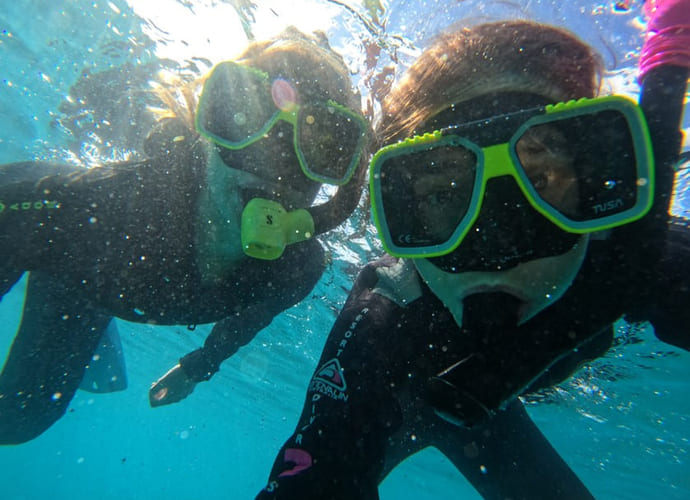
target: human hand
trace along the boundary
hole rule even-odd
[[[149,402],[152,407],[156,407],[175,403],[185,398],[192,393],[197,384],[185,374],[180,364],[177,364],[158,380],[153,383],[149,391]]]

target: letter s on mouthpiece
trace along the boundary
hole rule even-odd
[[[251,257],[264,260],[275,260],[281,256],[287,245],[310,239],[314,234],[314,225],[313,218],[307,210],[299,209],[289,213],[277,202],[261,198],[253,198],[245,207],[242,214],[241,227],[241,237],[242,247],[245,254]]]

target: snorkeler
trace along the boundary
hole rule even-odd
[[[676,17],[658,32],[682,37],[659,44],[650,33],[641,58],[642,103],[618,96],[599,97],[600,60],[593,50],[566,31],[526,21],[483,24],[444,35],[420,56],[383,104],[377,139],[385,146],[375,154],[370,165],[372,206],[378,230],[389,256],[364,267],[332,329],[306,395],[304,409],[295,430],[278,453],[267,484],[257,498],[377,499],[379,482],[406,457],[430,445],[439,449],[485,498],[592,498],[590,493],[532,423],[517,396],[551,368],[565,375],[581,361],[604,352],[612,336],[612,323],[620,317],[651,321],[660,339],[688,349],[690,232],[679,224],[669,223],[668,206],[680,143],[678,129],[690,66],[688,44],[683,42],[690,23]],[[674,3],[690,14],[690,1],[681,0]]]
[[[166,98],[176,116],[163,119],[149,135],[145,146],[148,159],[87,169],[44,162],[15,163],[0,167],[0,296],[5,294],[24,272],[29,272],[23,318],[0,378],[0,444],[22,443],[38,436],[64,414],[102,338],[114,318],[157,325],[192,325],[216,322],[203,347],[187,355],[149,390],[152,406],[174,403],[190,394],[197,383],[211,378],[222,362],[248,342],[277,315],[306,297],[325,269],[325,257],[316,236],[336,227],[354,210],[360,198],[368,127],[342,58],[333,52],[322,35],[308,37],[290,28],[275,39],[251,44],[237,60],[217,64],[206,78],[177,93],[190,97],[187,106]],[[324,183],[338,187],[334,194],[322,204],[313,205],[318,191]],[[194,90],[204,84],[197,102]]]

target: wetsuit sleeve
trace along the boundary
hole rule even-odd
[[[630,319],[647,319],[653,324],[657,337],[664,342],[686,349],[690,349],[690,335],[688,306],[690,302],[690,240],[687,222],[672,217],[668,224],[657,223],[657,229],[639,247],[643,249],[654,248],[659,252],[658,265],[653,268],[654,276],[642,284],[639,292],[647,299],[637,311],[628,311]],[[675,173],[673,167],[678,160],[682,136],[679,129],[690,70],[689,66],[655,66],[645,74],[640,104],[646,115],[654,148],[657,177],[655,209],[650,215],[660,222],[667,220]]]
[[[50,251],[49,247],[50,237],[46,228],[51,217],[58,209],[62,200],[59,195],[51,192],[50,186],[60,184],[77,170],[76,167],[46,162],[20,162],[0,165],[0,297],[4,296],[26,270],[39,266],[45,260],[43,255]]]
[[[222,362],[236,353],[238,349],[251,341],[258,332],[270,324],[273,319],[280,311],[276,312],[270,310],[267,304],[259,303],[245,308],[235,315],[221,320],[214,325],[211,332],[204,342],[204,346],[187,354],[180,359],[180,364],[188,378],[196,382],[208,380],[218,371]]]
[[[47,214],[58,209],[60,200],[51,197],[51,192],[44,193],[39,183],[43,175],[58,179],[66,176],[75,169],[55,164],[36,162],[20,162],[0,166],[0,256],[2,260],[0,282],[5,292],[10,286],[4,285],[16,280],[16,273],[25,270],[26,255],[36,252],[41,249],[34,248],[34,236],[37,228],[47,220]]]
[[[0,270],[10,269],[27,271],[36,270],[59,270],[63,275],[82,268],[93,270],[93,255],[104,255],[109,248],[108,235],[116,235],[125,230],[129,221],[125,216],[130,196],[114,196],[119,187],[132,180],[139,163],[131,163],[87,169],[82,167],[48,162],[23,162],[0,165]]]
[[[471,429],[455,426],[438,419],[433,426],[437,438],[432,444],[442,452],[476,489],[485,500],[501,500],[509,498],[537,498],[567,500],[582,500],[594,498],[583,483],[553,447],[531,419],[520,401],[516,399],[504,410]]]
[[[687,219],[673,218],[669,226],[664,252],[658,271],[658,279],[655,287],[648,291],[646,305],[634,314],[628,314],[627,318],[631,320],[648,320],[652,323],[656,336],[664,342],[690,351],[690,225]]]
[[[324,267],[324,256],[322,247],[315,239],[289,247],[283,258],[272,263],[250,261],[253,265],[261,267],[257,279],[248,283],[252,290],[235,289],[228,309],[234,311],[231,315],[216,323],[202,348],[195,350],[181,358],[180,363],[186,375],[192,380],[197,382],[210,379],[219,369],[221,363],[253,339],[256,334],[271,323],[274,317],[306,298],[323,274]]]
[[[265,489],[256,498],[266,499],[319,498],[337,500],[369,500],[378,498],[378,481],[382,472],[387,438],[400,424],[400,415],[393,397],[386,353],[391,340],[384,327],[391,324],[389,317],[397,307],[386,298],[370,293],[376,280],[375,270],[369,265],[361,273],[345,306],[331,330],[317,368],[309,385],[302,415],[294,433],[279,452]]]

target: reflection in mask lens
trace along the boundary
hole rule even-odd
[[[391,235],[397,245],[404,247],[409,247],[440,244],[449,240],[468,211],[477,173],[477,158],[474,152],[463,147],[443,147],[388,158],[381,167],[380,173],[381,177],[382,205]]]

